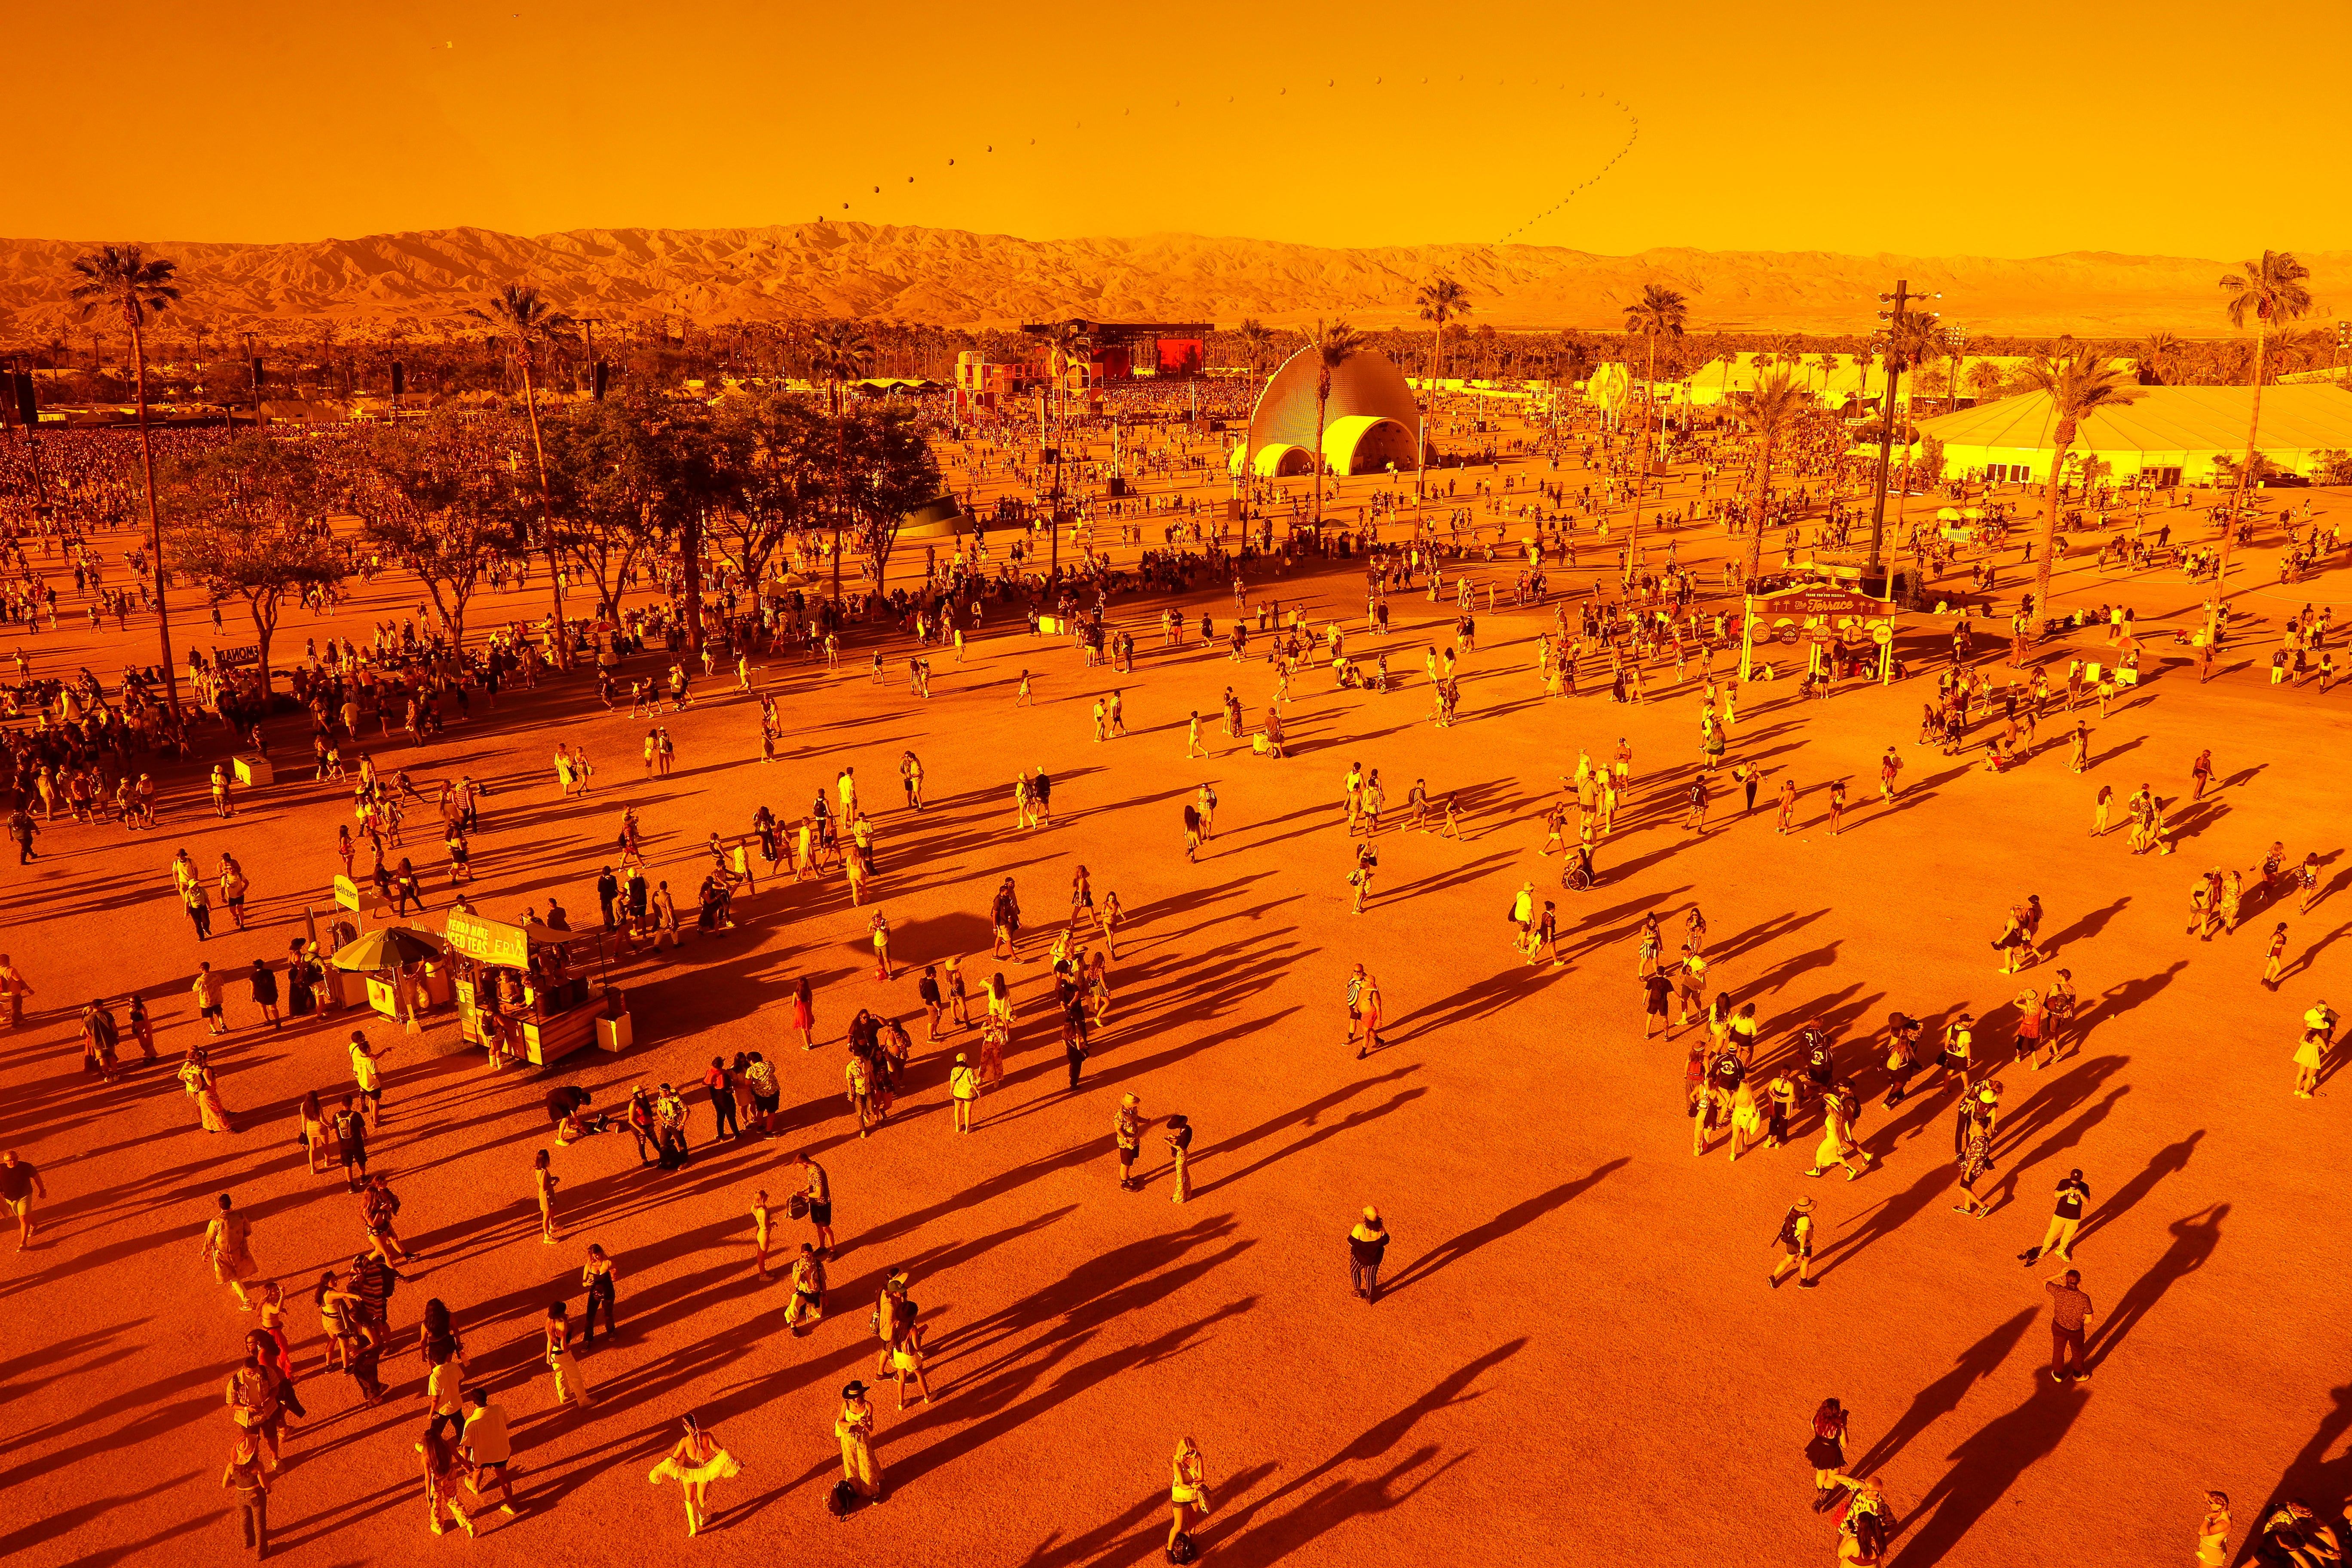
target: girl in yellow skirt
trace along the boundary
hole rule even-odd
[[[708,1520],[707,1494],[709,1484],[736,1476],[742,1467],[720,1445],[715,1435],[700,1427],[691,1412],[683,1417],[685,1433],[665,1458],[648,1476],[649,1484],[659,1484],[665,1478],[677,1480],[684,1492],[688,1537],[696,1535]]]
[[[1171,1497],[1172,1518],[1168,1541],[1169,1561],[1177,1561],[1176,1545],[1193,1510],[1204,1519],[1211,1507],[1204,1458],[1190,1436],[1180,1438],[1172,1461]]]

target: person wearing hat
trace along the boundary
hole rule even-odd
[[[1172,1161],[1173,1181],[1172,1202],[1181,1205],[1188,1201],[1192,1192],[1189,1166],[1189,1152],[1193,1132],[1186,1115],[1179,1114],[1170,1116],[1164,1126],[1165,1138]]]
[[[826,1281],[823,1255],[811,1242],[800,1244],[799,1254],[793,1265],[790,1279],[793,1298],[787,1307],[786,1321],[788,1329],[797,1331],[803,1321],[813,1325],[822,1321]]]
[[[879,1505],[882,1500],[882,1468],[871,1447],[876,1415],[868,1400],[866,1386],[855,1379],[843,1387],[841,1405],[835,1426],[835,1434],[840,1445],[844,1479],[861,1499]]]
[[[958,1052],[950,1074],[950,1091],[954,1110],[954,1131],[968,1134],[972,1129],[973,1109],[980,1093],[977,1070],[967,1063],[966,1054]]]
[[[1362,1218],[1349,1233],[1351,1291],[1370,1304],[1376,1297],[1378,1273],[1391,1237],[1376,1207],[1368,1205],[1363,1210]]]
[[[1134,1190],[1133,1167],[1139,1156],[1140,1135],[1145,1121],[1139,1111],[1139,1100],[1134,1093],[1128,1093],[1122,1097],[1121,1104],[1114,1118],[1116,1152],[1120,1172],[1119,1185],[1122,1191]]]
[[[1810,1269],[1813,1248],[1814,1225],[1813,1215],[1814,1200],[1809,1195],[1800,1197],[1785,1215],[1774,1243],[1782,1252],[1768,1279],[1768,1285],[1778,1289],[1785,1274],[1793,1267],[1801,1288],[1815,1288],[1817,1282],[1811,1278]]]
[[[2021,1261],[2029,1268],[2041,1257],[2053,1253],[2063,1260],[2072,1263],[2071,1250],[2090,1192],[2081,1169],[2075,1168],[2056,1184],[2053,1214],[2041,1243],[2021,1255]]]

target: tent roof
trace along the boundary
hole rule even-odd
[[[2246,437],[2252,393],[2246,386],[2142,387],[2135,403],[2094,414],[2077,433],[2076,447],[2094,451],[2170,453],[2242,450]],[[2352,448],[2352,394],[2334,385],[2273,385],[2264,387],[2259,447],[2266,452]],[[1918,422],[1921,431],[1950,447],[2022,450],[2047,449],[2053,442],[2056,421],[2050,395],[2033,392]]]

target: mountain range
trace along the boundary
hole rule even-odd
[[[1068,317],[1297,326],[1343,316],[1364,327],[1417,325],[1414,289],[1442,272],[1470,289],[1471,321],[1507,330],[1612,329],[1646,283],[1663,282],[1687,296],[1692,331],[1856,333],[1876,326],[1877,296],[1902,277],[1950,322],[1984,334],[2134,336],[2162,328],[2190,337],[2226,334],[2217,280],[2231,265],[2213,259],[2079,252],[2022,259],[1654,248],[1626,257],[1551,247],[1439,244],[1353,249],[1180,234],[1045,241],[935,228],[826,223],[719,229],[582,229],[525,237],[465,227],[279,244],[146,241],[147,252],[179,262],[184,322],[272,338],[305,334],[331,322],[344,339],[428,335],[476,326],[464,313],[510,280],[529,281],[562,311],[606,321],[717,323],[845,316],[955,328],[988,328]],[[26,348],[79,329],[68,266],[95,241],[0,239],[0,347]],[[2334,280],[2352,267],[2352,252],[2305,254],[2326,321]]]

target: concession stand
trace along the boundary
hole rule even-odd
[[[592,1042],[616,1051],[629,1043],[629,1021],[621,993],[589,970],[606,970],[605,932],[561,931],[536,922],[509,923],[452,911],[446,927],[446,951],[453,960],[455,992],[463,1039],[487,1047],[493,1067],[521,1060],[541,1068]]]

